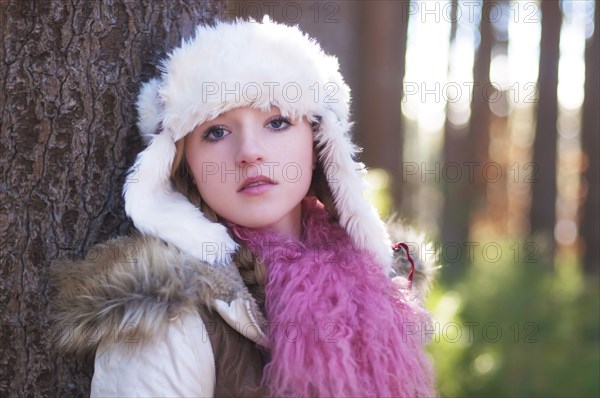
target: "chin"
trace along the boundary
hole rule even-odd
[[[263,228],[264,228],[268,227],[274,223],[274,221],[272,222],[269,220],[262,219],[258,220],[253,219],[251,220],[244,221],[238,224],[248,228],[258,229]]]

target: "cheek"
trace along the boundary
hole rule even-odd
[[[234,207],[235,203],[234,198],[231,193],[233,188],[229,185],[223,183],[223,179],[219,171],[214,171],[212,168],[203,175],[198,177],[196,185],[198,191],[203,201],[220,216],[226,217],[228,208]]]
[[[227,188],[225,178],[229,177],[225,171],[221,169],[225,164],[216,160],[204,160],[195,162],[190,168],[198,190],[201,196],[207,203],[213,207],[214,198],[220,198]]]
[[[306,189],[307,191],[312,179],[313,169],[316,162],[316,152],[314,149],[312,131],[308,132],[305,132],[295,141],[287,154],[290,163],[286,169],[288,180],[293,182],[298,185],[298,189]],[[291,164],[293,161],[293,168]]]
[[[194,151],[190,155],[187,160],[192,175],[199,193],[203,200],[212,208],[219,213],[220,205],[226,197],[226,193],[228,188],[225,178],[229,177],[226,171],[232,168],[227,168],[224,162],[224,154],[221,153],[220,148],[210,147]]]
[[[219,148],[202,147],[197,149],[196,148],[186,151],[186,157],[190,171],[198,187],[202,184],[215,182],[214,180],[219,178],[220,174],[220,169],[222,166],[224,157]]]
[[[211,173],[207,173],[207,168],[210,169],[211,162],[203,162],[199,156],[192,155],[187,157],[188,166],[193,178],[197,185],[197,186],[206,180],[206,176]]]
[[[311,133],[305,138],[301,144],[302,152],[302,158],[307,166],[312,170],[316,164],[317,160],[317,155],[316,150],[314,147],[314,143],[312,134],[312,130]]]
[[[288,142],[288,152],[289,156],[293,156],[294,158],[310,165],[316,158],[314,147],[313,136],[312,130],[306,125],[294,133],[293,139]]]

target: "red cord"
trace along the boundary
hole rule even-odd
[[[411,269],[408,276],[409,285],[409,289],[412,288],[412,284],[414,276],[414,272],[415,268],[414,262],[410,254],[409,248],[406,243],[400,242],[398,242],[392,246],[392,248],[395,252],[399,252],[401,247],[402,248],[404,249],[407,255],[408,261],[409,261],[411,265]]]

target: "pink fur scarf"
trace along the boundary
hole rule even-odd
[[[410,290],[400,289],[384,275],[369,255],[356,249],[343,229],[330,219],[321,203],[309,197],[302,202],[303,220],[303,236],[301,241],[291,240],[272,232],[233,226],[234,233],[248,244],[251,250],[263,258],[268,268],[268,282],[266,288],[266,315],[269,322],[269,334],[271,345],[271,360],[264,369],[263,381],[273,396],[326,397],[430,397],[436,395],[433,386],[433,371],[423,351],[422,333],[415,333],[429,318]]]

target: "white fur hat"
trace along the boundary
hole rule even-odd
[[[374,208],[362,197],[366,187],[364,179],[365,166],[354,159],[357,149],[351,141],[349,133],[352,124],[349,120],[350,90],[340,73],[337,59],[324,53],[317,42],[301,32],[298,28],[276,23],[265,17],[261,23],[254,21],[219,22],[214,26],[198,26],[192,39],[183,41],[161,64],[161,76],[142,85],[137,104],[139,117],[138,126],[148,146],[137,157],[123,188],[126,212],[140,232],[158,237],[211,264],[226,263],[237,248],[224,225],[209,221],[185,196],[172,188],[170,173],[175,154],[175,142],[188,134],[198,125],[234,108],[248,106],[264,110],[276,105],[285,117],[307,116],[311,120],[319,119],[320,127],[315,133],[318,154],[341,223],[358,248],[370,251],[387,273],[392,263],[391,245],[384,225]]]

